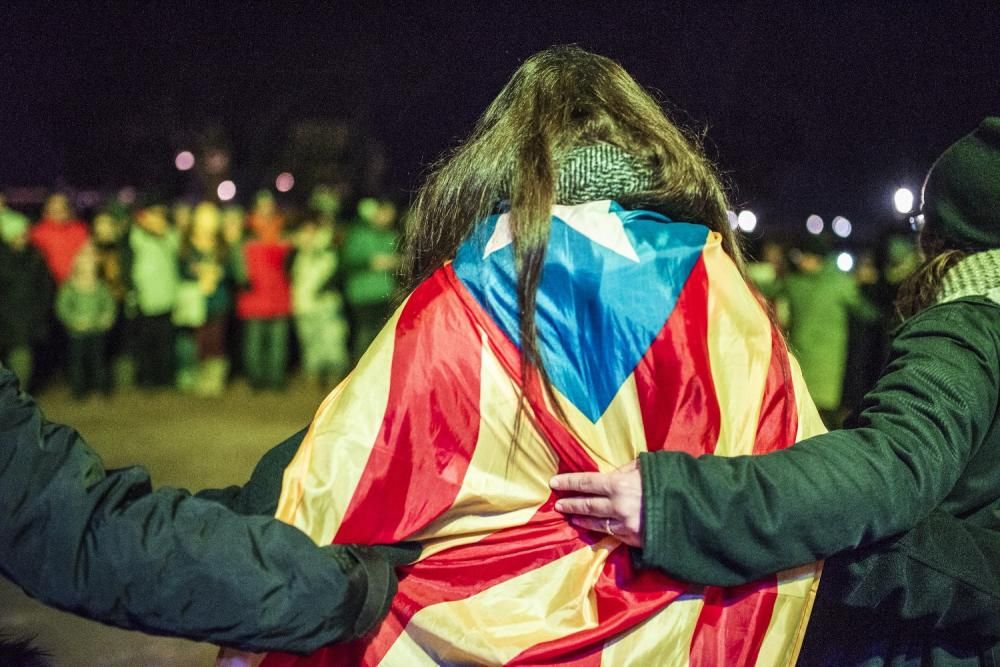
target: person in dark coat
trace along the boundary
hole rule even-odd
[[[693,457],[677,452],[642,454],[633,468],[611,475],[575,475],[552,480],[555,489],[588,492],[592,497],[560,500],[557,508],[575,515],[575,524],[613,534],[641,549],[640,561],[683,580],[722,585],[738,585],[787,568],[828,558],[800,658],[804,665],[996,664],[1000,657],[1000,389],[1000,117],[992,117],[948,149],[934,164],[925,183],[921,243],[926,262],[902,288],[900,312],[908,317],[893,339],[888,364],[849,428],[814,437],[777,453],[747,458]]]
[[[369,631],[384,616],[397,587],[393,566],[415,556],[404,547],[316,546],[304,533],[267,515],[275,512],[279,486],[270,483],[291,460],[306,431],[300,432],[274,448],[262,459],[247,485],[192,495],[183,490],[164,487],[153,491],[148,471],[139,466],[107,471],[95,451],[70,427],[46,421],[32,397],[20,391],[14,374],[0,365],[0,573],[45,604],[115,626],[162,635],[178,636],[256,651],[280,650],[306,654],[330,643],[353,639]]]
[[[5,207],[0,198],[0,305],[0,357],[18,376],[26,387],[31,386],[34,362],[34,346],[44,340],[47,331],[53,296],[53,284],[44,260],[39,251],[28,243],[28,221],[26,217]]]

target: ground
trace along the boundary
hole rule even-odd
[[[58,386],[37,396],[49,420],[74,425],[100,454],[109,468],[138,464],[149,467],[155,484],[197,489],[225,486],[245,481],[257,460],[268,448],[306,425],[326,391],[295,381],[286,393],[254,393],[241,384],[234,385],[223,399],[200,399],[171,392],[151,394],[135,390],[121,392],[108,399],[71,400],[67,389]],[[57,667],[110,667],[212,665],[217,650],[214,646],[123,631],[52,610],[30,599],[6,580],[0,577],[0,631],[36,636],[36,644],[50,652]]]

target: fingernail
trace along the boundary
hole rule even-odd
[[[557,477],[554,477],[549,480],[549,486],[552,488],[558,488],[559,482]]]
[[[563,505],[562,501],[557,501],[554,506],[554,510],[561,512],[563,511]]]

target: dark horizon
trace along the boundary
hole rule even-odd
[[[252,189],[267,184],[267,172],[278,167],[289,126],[299,120],[343,118],[375,138],[387,157],[384,188],[405,200],[429,163],[469,132],[471,125],[523,58],[551,44],[573,43],[618,60],[642,84],[657,91],[679,122],[706,133],[706,147],[732,185],[734,207],[752,207],[764,224],[801,225],[809,213],[852,218],[858,232],[892,218],[891,194],[901,184],[917,189],[934,156],[988,115],[1000,114],[1000,13],[996,3],[961,3],[942,9],[935,3],[844,2],[835,8],[753,2],[703,5],[647,3],[615,12],[598,3],[522,8],[434,2],[412,10],[360,4],[346,6],[213,3],[205,6],[152,3],[133,10],[111,2],[100,6],[14,3],[0,10],[6,36],[0,48],[4,93],[0,102],[0,185],[115,187],[131,184],[129,174],[145,173],[147,179],[174,179],[173,155],[184,139],[214,125],[227,132],[236,176]]]

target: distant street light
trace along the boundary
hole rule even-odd
[[[850,236],[852,232],[852,225],[849,220],[841,216],[836,216],[832,221],[831,226],[833,233],[842,238],[846,238]]]
[[[180,171],[187,171],[193,168],[195,164],[195,158],[192,152],[186,150],[178,153],[175,158],[175,167]]]
[[[895,210],[900,214],[906,215],[910,213],[913,209],[915,199],[914,194],[909,188],[901,187],[896,190],[893,197],[893,202]]]
[[[275,183],[276,191],[284,193],[289,192],[294,187],[295,181],[294,176],[288,172],[282,172],[277,177]]]
[[[819,215],[813,214],[807,218],[806,227],[809,233],[815,235],[822,233],[824,226],[824,221]]]
[[[229,180],[225,180],[220,183],[217,189],[218,198],[222,201],[230,201],[236,196],[236,187],[233,181]]]
[[[737,224],[740,230],[747,233],[753,232],[757,225],[757,217],[751,210],[742,210],[737,217]]]
[[[854,267],[854,258],[849,252],[842,252],[837,256],[836,263],[838,268],[843,272],[848,272]]]

